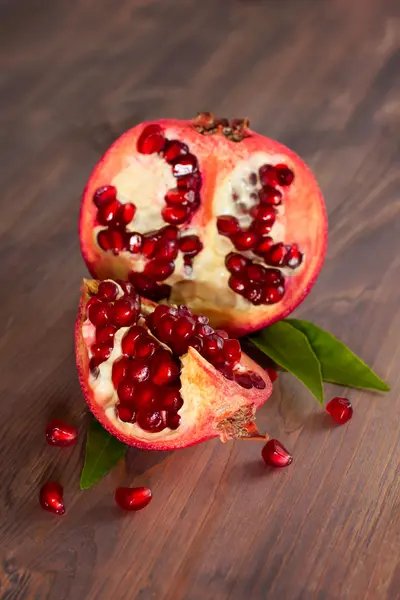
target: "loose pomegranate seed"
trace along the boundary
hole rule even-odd
[[[136,206],[132,203],[124,203],[120,208],[117,215],[117,220],[124,225],[128,225],[133,219],[135,215],[136,211]]]
[[[120,207],[120,203],[116,200],[115,200],[103,205],[98,209],[97,216],[97,221],[103,225],[107,225],[113,222],[116,218]]]
[[[169,414],[167,415],[167,419],[166,426],[172,430],[176,430],[179,426],[180,425],[181,417],[179,414]]]
[[[123,403],[132,403],[135,397],[136,389],[137,386],[134,382],[127,379],[124,379],[119,385],[117,389],[119,399]]]
[[[276,266],[280,266],[284,264],[286,256],[287,251],[285,245],[281,242],[273,245],[270,249],[265,259],[267,263]]]
[[[142,238],[141,234],[136,232],[131,232],[133,233],[127,233],[125,239],[125,245],[127,250],[133,254],[135,253],[139,253],[141,250],[143,241]]]
[[[96,343],[103,344],[112,348],[114,345],[114,336],[118,328],[113,325],[109,324],[101,328],[96,328]]]
[[[178,178],[189,175],[191,175],[197,171],[198,165],[197,160],[195,156],[191,154],[188,154],[177,157],[172,163],[172,171],[174,176]]]
[[[166,424],[164,416],[161,412],[157,411],[151,412],[143,410],[139,410],[137,414],[137,423],[143,430],[153,432],[159,432],[166,428]]]
[[[111,313],[110,318],[113,324],[119,327],[125,327],[131,325],[135,322],[139,312],[139,308],[137,301],[131,297],[127,297],[125,296],[115,301],[114,305],[111,308]]]
[[[262,186],[273,186],[278,183],[276,174],[275,167],[271,165],[263,165],[259,170],[259,175]]]
[[[277,467],[284,467],[288,466],[292,463],[293,459],[292,455],[289,453],[279,441],[275,439],[270,439],[265,445],[262,450],[262,457],[264,461],[268,466]]]
[[[236,275],[231,275],[228,282],[229,287],[235,292],[242,295],[246,288],[246,281],[242,278]]]
[[[136,383],[142,383],[148,380],[150,374],[150,370],[146,359],[137,358],[132,361],[130,361],[129,366],[127,371],[128,373],[129,379]]]
[[[167,163],[171,163],[180,156],[188,153],[189,149],[186,144],[178,140],[170,140],[169,142],[168,140],[164,149],[164,157]]]
[[[239,232],[240,228],[238,219],[235,216],[224,215],[217,217],[217,227],[218,231],[221,235],[230,236],[235,234]]]
[[[256,244],[258,240],[258,237],[256,233],[252,231],[240,231],[232,236],[231,240],[236,249],[244,251],[252,249]]]
[[[261,289],[261,303],[266,304],[274,304],[278,302],[283,298],[284,294],[284,286],[274,287],[270,287],[266,286]]]
[[[265,281],[266,277],[266,270],[262,265],[256,264],[251,264],[247,267],[246,272],[246,274],[250,282],[259,283],[261,283]]]
[[[139,339],[148,336],[147,331],[143,327],[139,326],[132,326],[125,334],[121,341],[121,349],[124,354],[131,357],[135,356],[136,350],[136,345]]]
[[[282,202],[282,195],[280,191],[274,188],[267,185],[260,190],[258,194],[258,197],[261,204],[265,204],[275,206],[279,206]]]
[[[198,190],[201,185],[201,175],[197,172],[190,175],[186,175],[177,179],[177,187],[180,189],[189,189]]]
[[[134,488],[120,487],[115,491],[115,500],[118,506],[124,510],[131,511],[137,511],[146,507],[152,499],[152,494],[150,489],[146,487],[138,487]]]
[[[269,286],[280,286],[284,285],[284,278],[281,272],[277,269],[271,269],[267,268],[266,270],[265,268],[265,275],[264,279],[265,283]]]
[[[181,252],[188,256],[195,256],[203,249],[203,245],[198,236],[194,235],[186,235],[188,236],[181,237],[179,241],[179,248]]]
[[[340,425],[344,424],[352,418],[353,414],[353,410],[352,406],[350,402],[347,398],[341,397],[335,397],[325,406],[326,410],[334,420],[334,421]]]
[[[247,258],[239,254],[233,253],[226,255],[225,264],[229,272],[237,274],[243,272],[249,263]]]
[[[138,152],[145,154],[150,154],[162,151],[164,147],[165,143],[165,139],[162,130],[160,126],[156,124],[152,124],[145,127],[138,139],[137,144],[137,148]]]
[[[101,302],[97,302],[88,304],[87,313],[88,317],[92,324],[97,327],[101,327],[106,325],[109,323],[110,317],[111,306],[107,304]]]
[[[167,350],[161,349],[152,357],[151,364],[151,379],[153,383],[160,386],[164,385],[168,385],[176,380],[179,376],[179,367],[173,359],[171,354]]]
[[[63,515],[65,512],[65,507],[63,499],[63,489],[61,485],[55,482],[46,482],[42,487],[40,491],[40,501],[41,507],[45,510],[53,513],[59,515]]]
[[[135,348],[135,353],[136,357],[141,358],[150,358],[155,352],[157,348],[157,343],[151,336],[147,335],[146,336],[142,336],[136,341]]]
[[[229,339],[225,341],[223,348],[223,355],[225,360],[230,364],[235,364],[240,362],[241,356],[241,347],[239,341],[234,339]]]
[[[296,268],[302,263],[303,255],[296,244],[293,244],[286,247],[285,265],[292,269]]]
[[[276,370],[272,368],[267,368],[266,370],[271,381],[271,383],[274,383],[278,378],[278,374]]]
[[[156,281],[161,281],[166,279],[174,272],[175,266],[174,262],[165,260],[153,260],[145,265],[144,273],[148,276],[152,278]]]
[[[147,382],[137,385],[136,389],[135,400],[135,405],[142,410],[148,411],[154,409],[155,406],[158,405],[159,395],[160,389],[156,387],[153,383],[147,381]]]
[[[193,205],[196,199],[196,192],[193,190],[181,190],[177,188],[169,190],[165,196],[165,200],[168,205],[175,206],[189,206]]]
[[[178,412],[183,405],[183,400],[180,393],[178,389],[170,388],[165,391],[161,403],[161,408],[169,412]]]
[[[239,384],[242,387],[246,389],[250,389],[254,386],[253,385],[250,374],[246,372],[242,373],[236,373],[234,374],[234,378],[235,382]]]
[[[136,421],[136,411],[133,405],[119,403],[116,407],[116,412],[119,419],[124,422],[133,423]]]
[[[254,252],[255,254],[264,258],[272,247],[273,245],[273,240],[271,237],[267,236],[262,238],[261,238],[259,242],[255,245]]]
[[[265,381],[263,379],[258,373],[252,372],[251,371],[250,378],[250,379],[254,387],[258,389],[265,389],[266,385]]]
[[[127,375],[131,363],[128,358],[124,356],[118,360],[113,363],[112,370],[112,381],[115,389],[117,389],[120,383],[124,380]]]
[[[181,206],[165,206],[162,211],[162,216],[165,222],[178,225],[183,223],[187,220],[190,215],[189,207]]]
[[[294,179],[294,174],[291,169],[286,166],[288,165],[283,164],[279,164],[275,166],[275,171],[278,182],[281,186],[290,186]]]
[[[105,361],[110,357],[112,350],[109,345],[103,344],[98,344],[96,343],[92,345],[90,349],[97,365]]]
[[[100,283],[97,294],[97,298],[104,301],[111,301],[115,300],[118,294],[118,287],[114,282],[110,281],[104,281]]]
[[[93,199],[95,205],[99,208],[104,205],[116,200],[117,192],[115,186],[111,185],[107,185],[97,189],[94,194]]]
[[[53,419],[47,424],[46,429],[46,439],[48,444],[54,446],[58,446],[65,447],[73,445],[77,441],[78,432],[76,428],[58,419]]]

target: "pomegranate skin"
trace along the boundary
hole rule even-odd
[[[284,237],[275,241],[298,245],[305,263],[286,275],[285,296],[274,304],[255,305],[250,302],[236,306],[225,305],[221,307],[215,300],[201,301],[202,294],[192,298],[181,296],[183,287],[175,284],[177,275],[176,270],[164,283],[172,285],[172,302],[186,304],[196,313],[208,316],[213,327],[226,329],[229,334],[239,337],[268,325],[289,315],[306,297],[316,281],[325,257],[327,242],[327,220],[323,197],[314,177],[303,161],[290,149],[247,128],[245,137],[239,142],[234,142],[222,135],[203,135],[194,129],[192,120],[158,120],[157,122],[169,139],[178,139],[189,146],[189,150],[198,160],[198,171],[201,177],[200,204],[190,222],[205,249],[212,247],[214,238],[208,238],[211,230],[215,236],[218,213],[214,212],[215,197],[226,184],[238,162],[247,160],[256,153],[263,153],[274,164],[287,165],[296,175],[289,185],[281,186],[283,194],[283,211],[277,220]],[[92,276],[99,279],[118,278],[127,279],[135,258],[128,252],[122,252],[116,256],[111,252],[103,252],[94,241],[96,225],[96,207],[92,199],[98,188],[115,183],[115,179],[125,166],[127,157],[134,155],[138,138],[146,127],[154,123],[147,122],[139,125],[124,133],[108,150],[94,169],[85,188],[81,207],[79,228],[82,254]],[[197,285],[206,287],[210,285],[216,287],[210,298],[225,297],[229,291],[227,280],[222,284],[204,274],[197,276],[196,263],[202,252],[193,260]],[[138,205],[137,214],[142,209]]]

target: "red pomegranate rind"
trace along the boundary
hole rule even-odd
[[[87,322],[86,305],[90,296],[89,291],[94,294],[97,290],[98,282],[84,281],[75,334],[77,363],[80,382],[85,398],[91,411],[102,426],[124,443],[141,448],[164,450],[181,448],[195,444],[217,436],[225,441],[234,437],[246,436],[246,425],[253,421],[255,410],[267,400],[272,390],[272,385],[265,371],[243,353],[240,364],[243,371],[251,371],[265,383],[264,389],[253,388],[247,389],[228,379],[191,347],[185,355],[180,357],[181,363],[180,390],[184,403],[179,415],[181,419],[171,419],[171,428],[158,433],[143,432],[136,426],[134,436],[129,428],[131,424],[121,423],[114,411],[109,411],[109,405],[105,407],[96,395],[91,385],[90,362],[87,343],[83,335],[83,324]],[[142,310],[149,313],[157,306],[153,303],[142,299]]]

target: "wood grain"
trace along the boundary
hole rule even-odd
[[[0,4],[0,55],[1,87],[0,304],[2,320],[0,344],[0,523],[0,595],[3,600],[19,599],[218,600],[395,600],[400,598],[400,446],[399,442],[400,224],[399,212],[400,110],[400,13],[398,0],[285,0],[243,1],[81,0],[3,0]],[[130,451],[126,462],[92,490],[80,493],[78,485],[87,415],[74,368],[73,329],[80,279],[85,272],[77,237],[78,200],[90,170],[110,142],[132,123],[162,116],[192,117],[200,108],[231,116],[248,114],[255,129],[295,148],[313,168],[323,188],[329,213],[330,239],[326,264],[313,293],[297,312],[338,335],[390,382],[393,391],[385,396],[349,390],[356,414],[350,425],[334,429],[318,407],[290,377],[283,377],[258,422],[294,452],[295,462],[287,471],[269,473],[262,467],[257,444],[213,442],[171,454]],[[150,484],[155,498],[146,510],[133,516],[118,513],[113,504],[113,489],[118,485]],[[50,448],[44,443],[44,425],[55,414],[81,424],[80,446],[65,450]],[[55,519],[38,508],[38,488],[49,476],[64,484],[68,515]],[[329,387],[327,397],[339,390]]]

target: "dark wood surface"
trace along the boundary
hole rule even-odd
[[[395,600],[400,598],[400,446],[399,442],[400,398],[399,366],[400,296],[399,142],[400,138],[400,9],[398,0],[267,0],[261,1],[163,0],[3,0],[0,4],[1,193],[0,198],[1,355],[0,370],[0,598],[5,599],[230,600]],[[127,127],[148,118],[193,116],[200,108],[229,116],[248,115],[254,128],[295,148],[313,168],[326,196],[331,227],[326,265],[312,294],[297,312],[337,334],[392,384],[388,396],[347,390],[356,411],[351,424],[334,428],[318,406],[290,377],[282,377],[269,403],[261,412],[258,423],[292,450],[296,459],[290,469],[271,473],[262,468],[258,444],[212,442],[171,454],[131,451],[127,460],[90,492],[78,491],[87,414],[74,367],[73,331],[80,281],[85,271],[78,244],[77,223],[80,195],[90,170],[109,143]],[[145,512],[121,515],[113,505],[113,490],[120,485],[150,484],[155,498]],[[72,451],[46,447],[44,423],[57,414],[80,424],[80,443]],[[37,498],[40,484],[51,476],[64,484],[67,515],[59,519],[40,510]],[[341,390],[327,387],[327,398]]]

